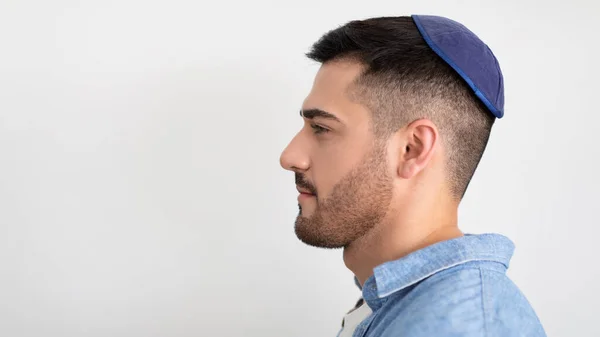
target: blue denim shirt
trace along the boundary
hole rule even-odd
[[[378,266],[362,288],[362,297],[373,312],[356,327],[353,337],[398,337],[402,336],[419,337],[459,337],[501,337],[524,336],[531,337],[546,336],[539,319],[525,297],[514,283],[505,275],[515,246],[508,238],[496,234],[468,235],[462,237],[438,243],[412,253],[398,260],[388,262]]]

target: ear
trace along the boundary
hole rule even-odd
[[[434,123],[427,119],[420,119],[413,122],[406,127],[402,143],[405,147],[401,149],[402,153],[399,159],[398,174],[401,178],[409,179],[415,176],[423,170],[428,164],[432,158],[439,138],[438,130]]]

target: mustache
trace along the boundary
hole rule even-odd
[[[298,187],[306,189],[316,196],[317,194],[316,188],[309,182],[303,174],[299,173],[295,173],[295,183]]]

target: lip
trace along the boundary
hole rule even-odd
[[[309,190],[301,188],[297,186],[296,187],[296,188],[298,192],[298,193],[302,194],[315,195],[309,191]]]
[[[310,193],[306,193],[300,192],[298,196],[298,201],[306,200],[311,198],[315,197],[315,195]]]

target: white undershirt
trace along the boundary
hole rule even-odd
[[[357,326],[366,318],[373,312],[364,300],[362,305],[345,315],[343,322],[344,322],[343,327],[338,336],[341,337],[352,337],[353,334]]]

